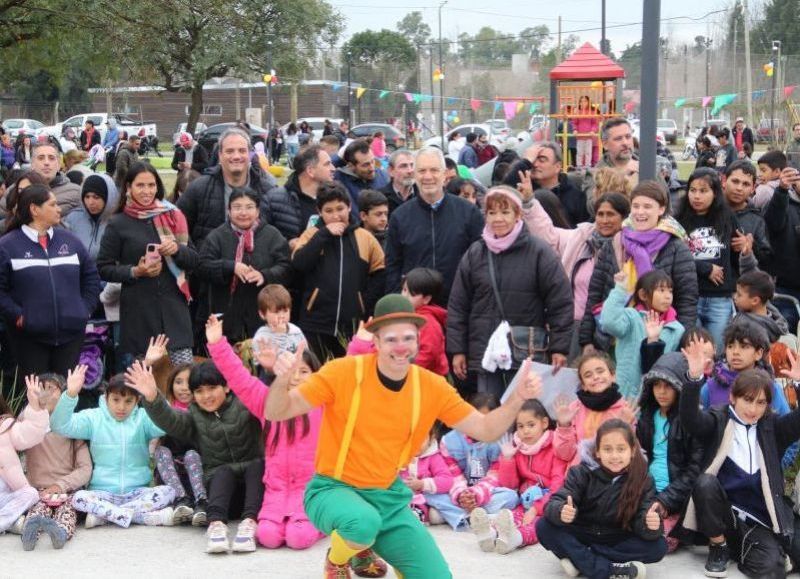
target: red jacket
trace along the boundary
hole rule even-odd
[[[568,466],[567,462],[557,457],[552,444],[553,434],[548,432],[550,438],[535,455],[526,455],[518,451],[512,458],[506,458],[501,455],[499,461],[499,486],[517,490],[520,495],[530,487],[537,484],[541,487],[549,489],[549,493],[534,503],[537,513],[541,515],[548,500],[563,484]]]

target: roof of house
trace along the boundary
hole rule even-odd
[[[621,78],[625,78],[625,72],[623,68],[587,42],[579,48],[567,59],[552,69],[549,75],[551,80],[605,80]]]

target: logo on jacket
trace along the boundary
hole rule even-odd
[[[24,255],[24,258],[28,259],[33,258],[32,254],[30,251],[26,251]]]
[[[58,250],[58,255],[64,256],[69,255],[69,249],[67,244],[63,244]]]

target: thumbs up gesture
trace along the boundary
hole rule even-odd
[[[561,508],[561,521],[566,524],[570,524],[576,519],[577,510],[573,503],[572,495],[568,495],[566,504]]]
[[[647,528],[652,531],[656,531],[660,529],[661,522],[660,509],[660,502],[655,501],[650,507],[646,514],[645,521]],[[562,516],[563,519],[563,513]]]

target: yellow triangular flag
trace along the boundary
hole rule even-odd
[[[356,93],[357,100],[358,98],[359,100],[366,91],[366,88],[360,87],[362,88],[357,88]]]
[[[516,105],[516,113],[520,113],[526,104],[523,102],[517,102]]]

